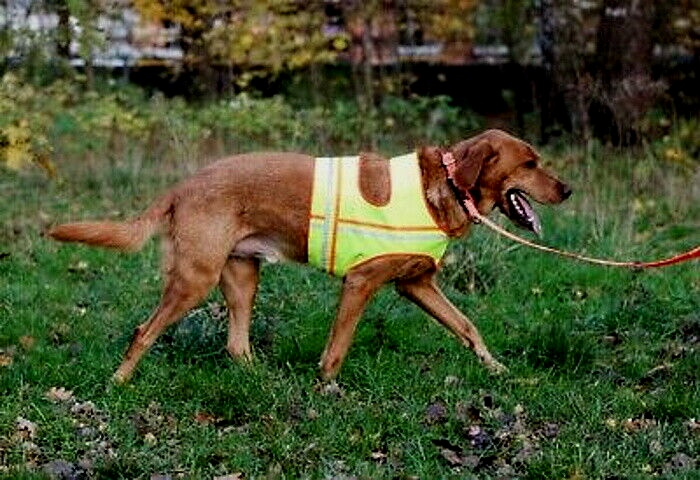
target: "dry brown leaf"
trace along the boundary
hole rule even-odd
[[[657,426],[657,421],[652,419],[644,419],[646,418],[634,419],[628,418],[620,423],[621,428],[625,431],[629,433],[633,433],[650,428]]]
[[[370,454],[370,458],[374,461],[379,463],[383,463],[385,462],[387,458],[387,454],[381,451],[375,451]]]
[[[467,464],[467,458],[462,454],[462,450],[459,446],[452,444],[449,440],[442,438],[444,439],[439,439],[433,440],[433,444],[437,447],[440,454],[448,463],[450,466],[455,467],[462,466]]]
[[[153,446],[157,444],[157,439],[153,433],[149,432],[145,434],[143,438],[145,443],[150,446]]]
[[[208,425],[215,424],[221,421],[222,419],[212,414],[206,412],[198,411],[194,417],[195,422],[204,425]]]
[[[213,477],[213,480],[241,480],[245,477],[244,476],[243,472],[234,472],[236,473]]]
[[[70,410],[72,414],[82,416],[89,417],[94,415],[98,412],[95,405],[92,401],[88,401],[80,403],[76,403]]]
[[[45,393],[45,397],[49,400],[53,402],[66,402],[70,401],[74,399],[72,390],[67,390],[63,387],[52,387]]]
[[[465,458],[456,451],[452,449],[444,447],[440,447],[439,451],[442,457],[448,462],[450,466],[454,467],[459,466],[463,466],[465,463]]]
[[[29,335],[25,335],[19,338],[19,343],[22,348],[26,351],[27,351],[31,350],[34,346],[36,342],[36,340],[33,336]]]
[[[447,419],[447,408],[445,404],[440,401],[436,401],[428,406],[426,410],[425,417],[425,422],[430,425],[440,423],[444,423]]]
[[[151,474],[150,479],[151,480],[172,480],[173,477],[169,474],[162,474],[159,473],[155,474]]]
[[[0,367],[8,367],[12,365],[13,361],[13,356],[8,353],[4,352],[0,352]]]
[[[35,438],[37,430],[37,424],[26,419],[22,417],[17,417],[15,423],[15,433],[19,438],[27,440]]]

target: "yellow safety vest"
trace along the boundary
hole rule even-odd
[[[361,194],[359,186],[359,157],[326,157],[316,158],[308,243],[308,260],[310,264],[341,277],[354,266],[376,257],[389,254],[412,254],[428,256],[437,262],[441,259],[448,245],[449,237],[438,226],[429,212],[425,200],[417,154],[412,153],[390,159],[391,199],[387,205],[377,206],[368,203]]]

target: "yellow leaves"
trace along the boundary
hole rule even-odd
[[[685,153],[681,148],[675,147],[671,147],[664,150],[664,157],[667,161],[676,162],[682,162],[686,157]]]
[[[239,39],[239,44],[241,48],[245,49],[249,49],[253,46],[254,42],[254,38],[253,34],[249,33],[245,33],[247,34],[242,34]]]
[[[55,169],[47,154],[48,149],[46,146],[48,142],[45,136],[39,133],[32,131],[28,120],[22,118],[19,122],[2,127],[0,124],[0,163],[13,170],[19,170],[28,165],[35,164],[41,167],[48,175],[53,177],[55,174]]]
[[[338,51],[342,51],[346,50],[349,46],[349,41],[347,35],[339,35],[334,38],[332,42],[332,46],[334,50]]]
[[[2,157],[7,167],[14,170],[19,170],[26,164],[31,163],[32,157],[30,139],[31,135],[26,120],[22,120],[18,125],[11,125],[2,130],[3,139],[2,146]]]

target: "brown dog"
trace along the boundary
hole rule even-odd
[[[59,225],[48,232],[54,239],[137,251],[156,230],[163,235],[165,287],[160,304],[148,320],[137,328],[130,346],[114,377],[117,382],[127,382],[141,357],[163,331],[201,301],[215,285],[219,284],[229,309],[228,351],[236,359],[250,360],[249,331],[252,307],[258,284],[260,259],[307,262],[315,158],[294,153],[256,153],[232,156],[206,167],[156,200],[146,212],[134,220],[125,222],[85,222]],[[481,214],[487,214],[496,207],[515,223],[535,231],[539,231],[539,221],[523,193],[542,203],[560,203],[571,195],[570,188],[540,167],[538,155],[530,145],[501,131],[491,130],[448,148],[424,147],[417,152],[420,181],[427,210],[440,230],[448,237],[465,236],[471,224],[456,195],[459,191],[471,193]],[[491,370],[500,371],[505,368],[492,357],[474,325],[449,302],[434,281],[437,265],[433,258],[421,254],[397,253],[373,258],[349,269],[343,276],[342,293],[336,319],[320,362],[322,376],[328,380],[337,374],[349,348],[357,324],[368,300],[384,283],[393,282],[400,293],[414,302],[454,333]],[[392,186],[386,159],[366,153],[360,158],[358,187],[367,202],[381,205],[391,197]],[[452,186],[448,181],[443,163],[446,155],[455,161]]]

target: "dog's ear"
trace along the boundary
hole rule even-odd
[[[476,141],[469,141],[461,142],[453,148],[453,154],[457,162],[457,166],[454,175],[455,184],[459,187],[465,190],[473,188],[476,184],[484,164],[492,157],[496,156],[496,151],[487,139],[480,139]]]

